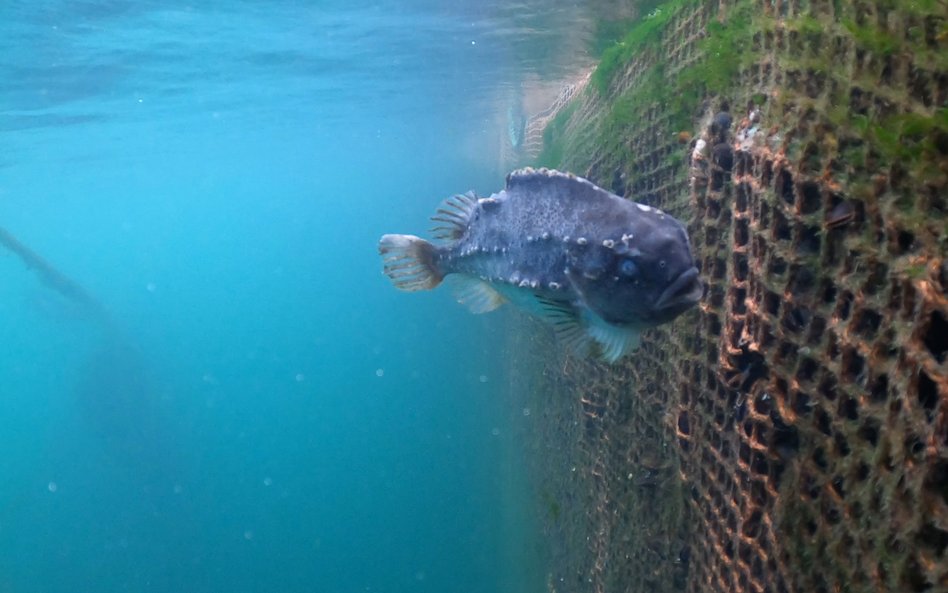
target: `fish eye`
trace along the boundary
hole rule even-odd
[[[631,277],[638,275],[638,267],[634,261],[630,259],[624,259],[620,264],[620,271],[624,276]]]

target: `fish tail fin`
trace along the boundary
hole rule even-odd
[[[379,252],[383,258],[384,272],[398,289],[408,291],[417,291],[433,289],[441,283],[444,275],[438,268],[436,261],[437,249],[434,245],[418,237],[410,235],[387,234],[382,236],[379,242]]]

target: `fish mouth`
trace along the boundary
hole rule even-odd
[[[703,296],[704,286],[700,279],[697,268],[692,267],[682,273],[666,288],[653,305],[653,310],[657,312],[673,310],[681,312],[698,303]]]

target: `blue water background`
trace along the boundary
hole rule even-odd
[[[526,420],[504,400],[505,313],[472,317],[443,292],[399,294],[381,274],[375,242],[383,232],[424,232],[437,201],[457,191],[498,189],[496,115],[508,109],[499,99],[528,75],[554,79],[579,59],[559,51],[573,16],[564,9],[497,2],[127,2],[116,0],[13,2],[0,5],[0,224],[97,297],[110,312],[108,328],[44,284],[18,259],[4,250],[0,266],[0,592],[152,591],[485,592],[545,590],[528,490],[521,482],[513,417]]]

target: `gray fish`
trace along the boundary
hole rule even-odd
[[[384,262],[384,271],[398,289],[413,291],[433,289],[449,274],[455,281],[458,299],[476,313],[491,311],[508,301],[552,323],[559,336],[578,349],[588,351],[595,343],[602,358],[612,363],[637,347],[642,330],[670,321],[699,302],[704,290],[692,256],[687,232],[678,220],[654,208],[626,200],[576,176],[552,170],[526,168],[509,173],[504,190],[483,199],[470,192],[445,200],[434,217],[436,245],[412,235],[383,235],[378,246]]]

